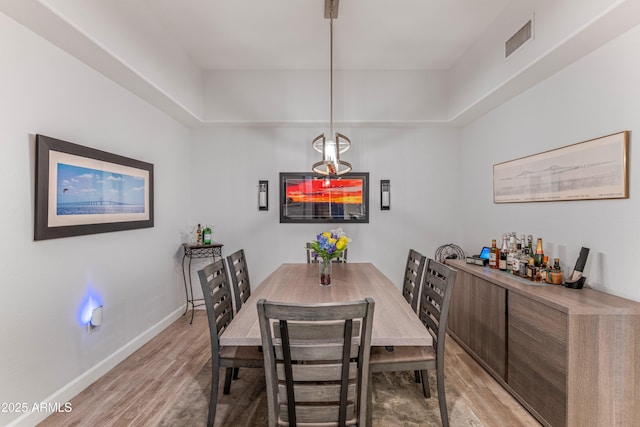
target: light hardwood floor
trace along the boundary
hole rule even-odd
[[[209,360],[210,350],[208,327],[205,312],[197,309],[192,326],[188,322],[189,316],[182,317],[112,370],[71,400],[73,410],[69,413],[55,413],[42,422],[39,426],[89,426],[93,427],[114,426],[155,426],[159,424],[186,387]],[[448,337],[445,368],[445,374],[458,388],[461,396],[485,427],[517,426],[539,426],[541,425],[452,339]]]

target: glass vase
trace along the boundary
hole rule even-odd
[[[325,286],[331,285],[332,279],[332,264],[331,260],[327,259],[323,259],[321,258],[319,262],[319,279],[320,285]]]

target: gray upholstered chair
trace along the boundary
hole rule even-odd
[[[450,268],[429,258],[422,283],[418,316],[433,338],[433,346],[395,346],[391,352],[383,347],[372,347],[370,362],[370,372],[381,372],[419,370],[425,397],[430,397],[427,370],[436,370],[438,397],[442,423],[445,427],[449,425],[444,384],[444,360],[446,328],[449,306],[457,272]],[[371,420],[371,412],[367,415]]]
[[[370,298],[360,301],[325,304],[303,305],[268,302],[263,299],[258,302],[258,315],[263,343],[269,417],[269,426],[337,426],[352,425],[365,426],[367,411],[370,343],[374,306],[374,301]]]
[[[257,347],[241,346],[219,346],[219,338],[233,318],[232,298],[231,291],[228,281],[224,260],[220,259],[208,265],[198,272],[205,302],[210,333],[212,370],[212,381],[207,426],[212,427],[214,423],[217,403],[219,375],[220,368],[226,368],[224,394],[228,394],[230,390],[233,368],[245,367],[250,368],[263,368],[263,357]]]

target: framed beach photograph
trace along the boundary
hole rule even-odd
[[[280,223],[369,223],[369,173],[349,173],[336,177],[330,177],[308,173],[280,173]]]
[[[505,203],[609,199],[629,198],[628,170],[629,130],[618,133],[567,146],[495,165],[493,169],[494,203]]]
[[[36,175],[34,229],[34,241],[73,236],[154,227],[153,190],[153,165],[148,163],[72,143],[42,135],[36,135]]]

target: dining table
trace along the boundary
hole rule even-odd
[[[328,286],[319,284],[319,268],[317,263],[283,263],[254,290],[219,338],[221,346],[261,346],[261,337],[256,304],[261,298],[269,301],[308,304],[318,304],[361,300],[367,297],[372,297],[375,303],[371,342],[371,346],[403,346],[432,345],[432,337],[393,282],[371,263],[335,263],[332,267],[332,284]]]

